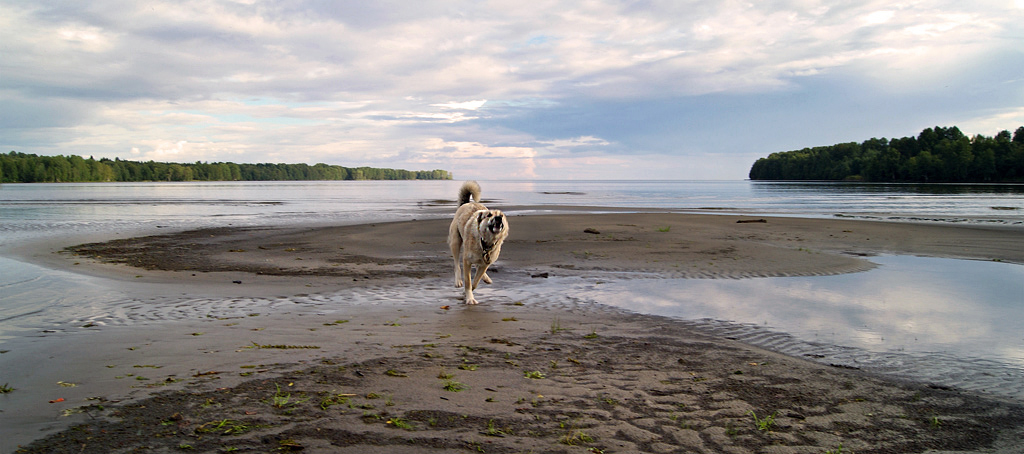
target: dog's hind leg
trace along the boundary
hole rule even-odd
[[[451,233],[450,236],[449,243],[454,263],[454,271],[455,287],[460,289],[463,285],[462,268],[461,270],[462,261],[461,250],[462,242],[460,238],[451,238]]]
[[[462,236],[457,222],[454,219],[449,228],[448,241],[454,264],[454,273],[455,287],[460,289],[463,285],[463,281],[461,265],[463,260],[462,253],[464,248]]]

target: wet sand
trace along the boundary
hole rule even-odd
[[[478,291],[479,307],[464,307],[451,283],[452,263],[445,244],[447,221],[434,220],[345,227],[266,229],[212,229],[78,246],[60,253],[38,247],[19,251],[30,260],[112,279],[154,296],[172,289],[186,298],[261,298],[276,301],[275,310],[245,314],[245,305],[212,316],[67,334],[68,344],[61,352],[40,352],[27,340],[0,357],[7,365],[35,366],[5,399],[4,414],[32,404],[68,414],[41,428],[50,432],[71,420],[80,425],[21,447],[23,452],[126,452],[146,448],[160,452],[266,452],[279,449],[312,452],[388,451],[393,452],[839,452],[1017,452],[1024,443],[1024,410],[1019,403],[921,383],[902,383],[780,355],[734,341],[701,334],[679,322],[585,305],[551,305],[489,297],[486,286]],[[1016,228],[888,223],[846,220],[622,213],[618,214],[525,216],[510,218],[511,233],[493,277],[497,288],[547,276],[602,276],[610,279],[644,275],[697,278],[823,275],[869,270],[871,254],[894,253],[1024,263],[1022,231]],[[317,299],[316,295],[359,295],[352,304]],[[50,405],[42,395],[66,399]]]

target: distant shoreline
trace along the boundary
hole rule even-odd
[[[142,161],[83,158],[79,156],[42,156],[12,152],[5,154],[0,153],[0,183],[70,183],[93,182],[254,181],[320,181],[355,180],[451,180],[453,175],[448,171],[439,169],[414,171],[399,169],[362,167],[348,167],[320,163],[313,165],[304,164],[264,163],[251,164],[247,163],[217,162],[174,163],[170,162]]]

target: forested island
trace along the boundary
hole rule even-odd
[[[853,142],[784,152],[777,152],[756,161],[749,172],[750,180],[812,180],[890,182],[968,182],[975,183],[1024,182],[1024,126],[1017,128],[1014,133],[1004,130],[992,137],[977,135],[968,138],[956,126],[947,128],[939,127],[925,129],[916,137],[905,137],[891,140],[873,138],[860,143]]]
[[[241,164],[226,162],[167,163],[151,161],[141,162],[137,161],[84,158],[77,156],[40,156],[12,151],[7,154],[0,154],[0,183],[75,182],[131,182],[154,181],[274,181],[297,180],[420,180],[452,179],[451,173],[445,170],[413,171],[398,169],[363,167],[350,168],[336,165],[320,164],[279,164],[275,163]]]

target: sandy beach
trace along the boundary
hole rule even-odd
[[[452,262],[446,247],[447,219],[337,227],[239,228],[208,229],[74,246],[70,244],[29,245],[15,252],[26,260],[118,282],[146,301],[173,293],[179,301],[215,299],[231,306],[210,314],[148,325],[82,329],[69,335],[62,351],[40,351],[31,339],[13,343],[2,359],[20,371],[0,378],[17,389],[2,396],[4,423],[15,421],[5,452],[472,452],[669,452],[790,453],[1019,452],[1024,443],[1024,404],[923,383],[898,382],[847,369],[789,357],[730,340],[699,333],[674,320],[585,305],[542,305],[526,300],[489,297],[486,285],[478,292],[479,306],[465,307],[452,283]],[[553,276],[724,278],[831,275],[872,269],[871,255],[905,254],[1024,264],[1024,232],[1019,227],[896,223],[851,220],[650,213],[521,215],[510,219],[511,234],[491,275],[496,288]],[[19,422],[11,415],[20,411],[50,414],[45,423]],[[324,301],[316,295],[353,294],[352,302]],[[245,306],[254,299],[274,302],[252,312]]]

